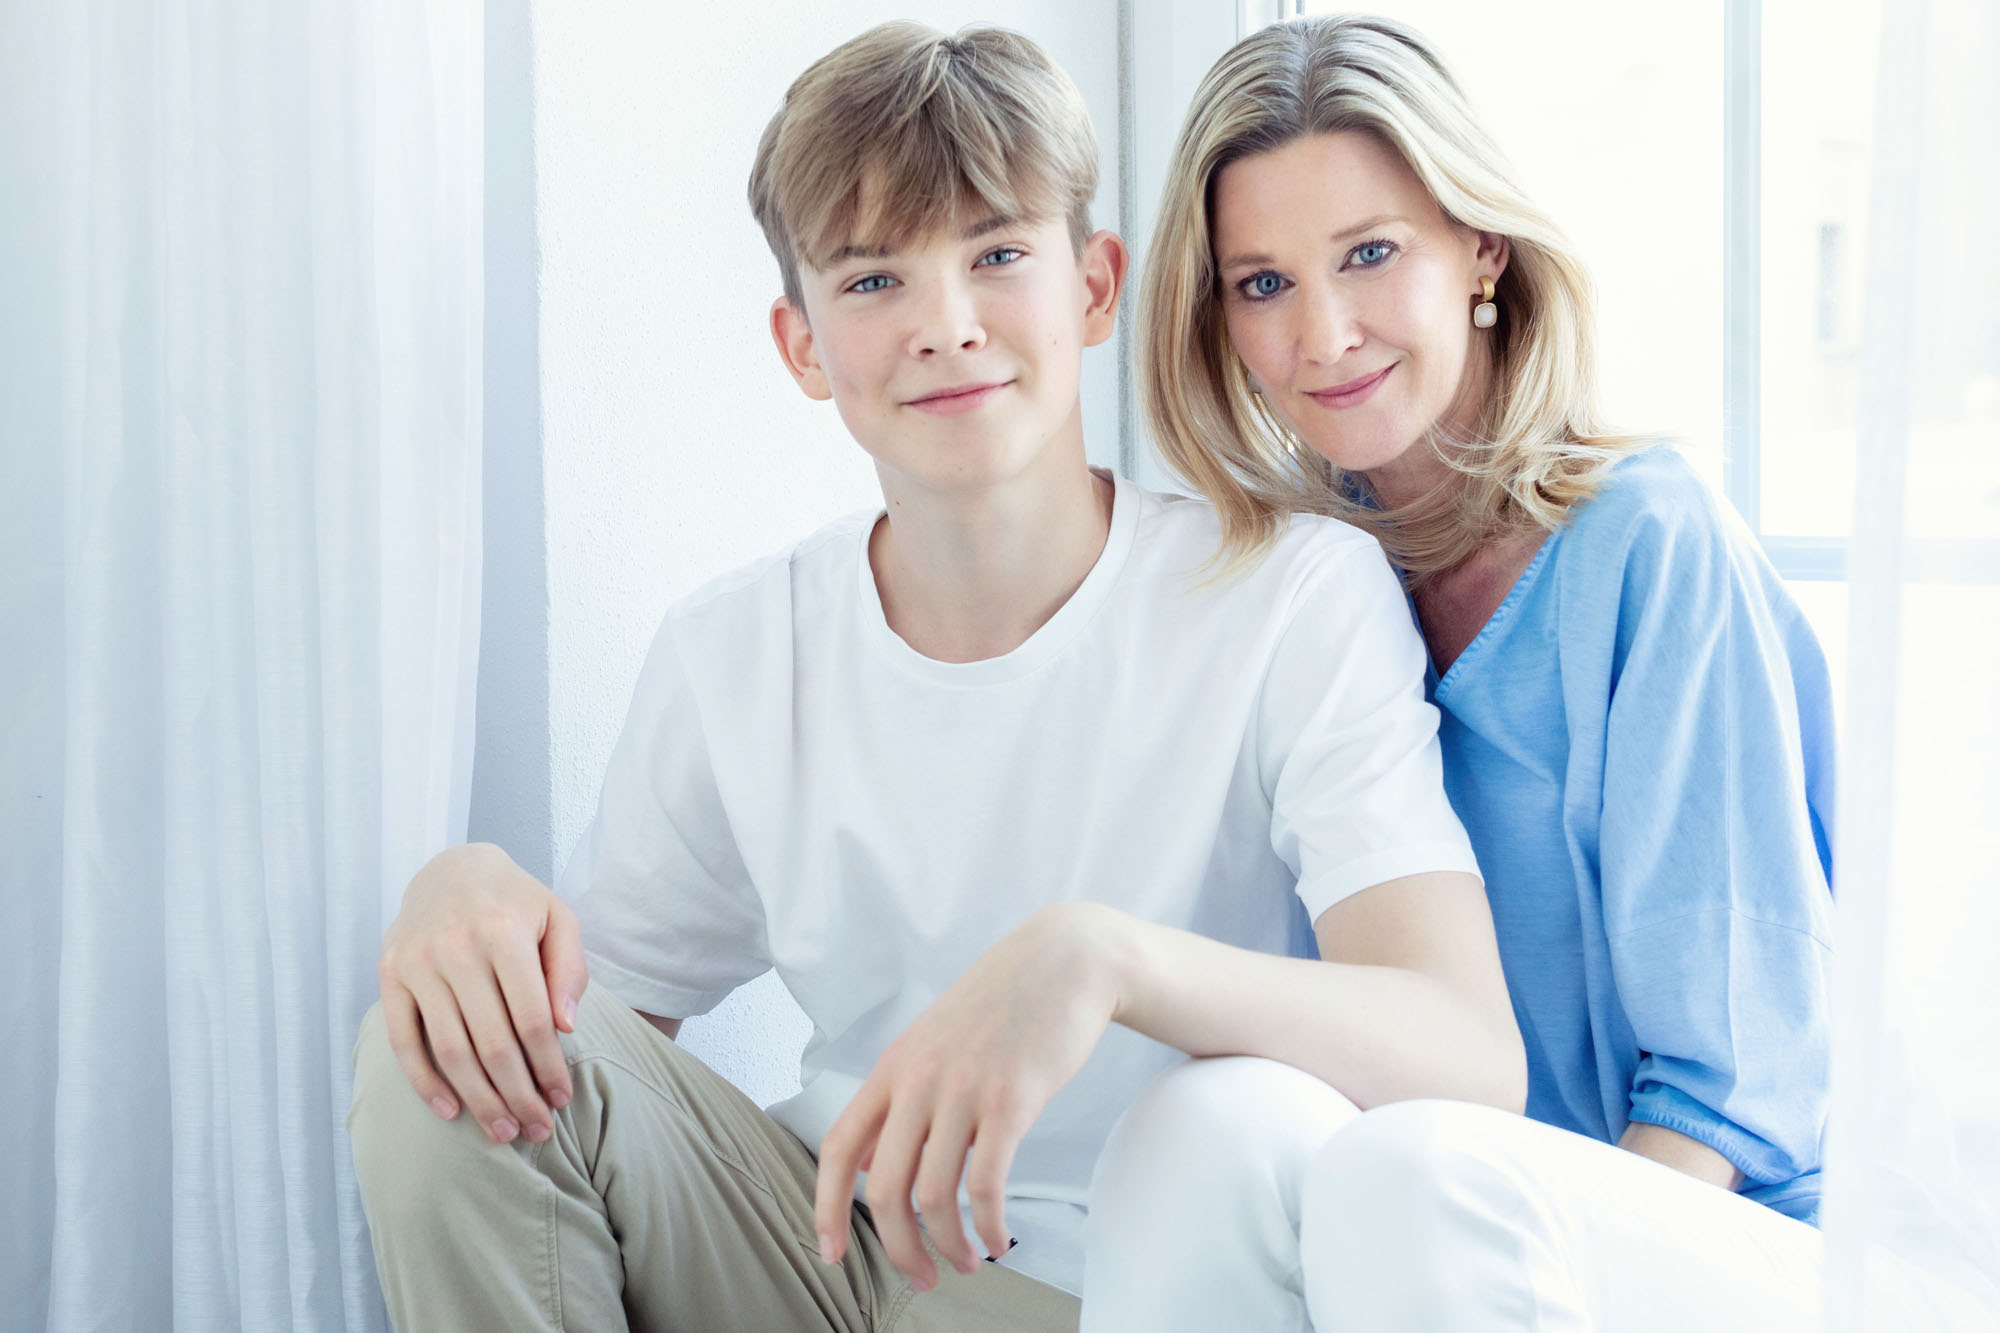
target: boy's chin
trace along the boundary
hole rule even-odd
[[[1046,441],[1032,441],[980,432],[961,432],[952,437],[922,442],[900,442],[896,449],[870,450],[886,484],[893,482],[931,493],[964,495],[1012,485],[1038,472],[1052,446]]]

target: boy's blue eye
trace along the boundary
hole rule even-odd
[[[1382,240],[1373,240],[1356,247],[1350,253],[1350,261],[1362,267],[1371,267],[1379,264],[1388,258],[1394,251],[1395,247],[1389,242]]]
[[[1015,262],[1026,255],[1019,247],[1000,247],[982,256],[974,266],[1001,266]]]
[[[872,274],[864,277],[851,284],[848,290],[854,292],[863,293],[879,291],[891,284],[893,280],[886,275],[880,274]]]

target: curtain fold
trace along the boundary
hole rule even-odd
[[[2000,127],[1990,78],[2000,46],[2000,4],[1992,0],[1919,0],[1882,7],[1858,389],[1854,522],[1847,551],[1849,592],[1838,849],[1833,1103],[1827,1150],[1825,1328],[1836,1331],[1905,1327],[1908,1314],[1886,1309],[1868,1275],[1885,1256],[1976,1294],[2000,1326],[2000,1052],[1991,1035],[2000,1013],[2000,940],[1990,930],[1997,850],[1991,808],[1993,743],[2000,738],[2000,708],[1988,683],[2000,661],[2000,498],[1990,461],[2000,444],[2000,319],[1992,304],[1991,211],[2000,204]],[[1940,588],[1911,557],[1912,543],[1955,538],[1964,554]],[[1911,483],[1915,463],[1971,494],[1968,498]]]
[[[82,0],[20,16],[26,39],[1,68],[7,143],[8,260],[27,258],[9,309],[6,540],[9,623],[22,631],[0,670],[14,706],[0,772],[8,832],[0,863],[10,1036],[4,1049],[27,1089],[22,1158],[0,1169],[8,1238],[0,1286],[10,1328],[138,1330],[386,1328],[343,1133],[353,1035],[369,1002],[384,915],[423,858],[465,835],[478,609],[483,10],[470,0],[282,5]]]

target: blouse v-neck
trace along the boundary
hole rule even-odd
[[[1494,611],[1442,674],[1437,671],[1434,658],[1426,642],[1426,674],[1433,700],[1441,704],[1462,679],[1469,674],[1468,662],[1476,662],[1503,633],[1522,602],[1539,579],[1542,569],[1563,534],[1559,529],[1547,535]],[[1412,597],[1412,615],[1416,616],[1415,601]]]

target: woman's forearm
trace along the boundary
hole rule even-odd
[[[1635,1122],[1629,1125],[1619,1141],[1620,1147],[1732,1192],[1740,1188],[1744,1175],[1733,1163],[1709,1146],[1677,1131],[1649,1123]]]
[[[1526,1097],[1525,1055],[1511,1009],[1492,1013],[1436,978],[1412,969],[1279,957],[1221,943],[1195,933],[1150,923],[1095,904],[1071,904],[1087,913],[1086,928],[1096,932],[1119,997],[1113,1020],[1193,1056],[1254,1055],[1281,1061],[1323,1079],[1362,1108],[1411,1098],[1440,1097],[1484,1103],[1519,1112]]]

